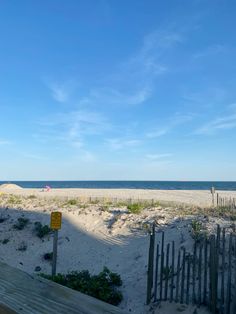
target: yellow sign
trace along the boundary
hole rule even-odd
[[[50,228],[54,230],[58,230],[61,229],[62,217],[62,213],[60,212],[52,212],[51,215]]]

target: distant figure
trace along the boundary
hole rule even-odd
[[[49,192],[51,189],[51,187],[47,185],[45,187],[46,192]]]

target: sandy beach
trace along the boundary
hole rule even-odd
[[[40,239],[34,234],[34,225],[36,221],[49,226],[50,212],[60,210],[63,215],[63,221],[62,228],[59,232],[58,263],[57,271],[63,273],[73,270],[82,270],[87,269],[94,274],[100,272],[104,266],[120,274],[123,282],[121,289],[123,296],[123,302],[118,306],[135,314],[154,313],[178,313],[180,304],[162,304],[158,311],[145,305],[146,294],[147,262],[149,242],[149,227],[154,221],[157,226],[157,239],[159,232],[165,230],[167,235],[167,241],[176,240],[177,247],[184,245],[188,248],[194,243],[190,233],[192,219],[201,220],[208,232],[213,232],[217,224],[229,227],[233,224],[227,217],[214,217],[204,212],[204,206],[209,207],[211,203],[211,195],[209,191],[162,191],[140,190],[122,190],[56,189],[49,192],[43,192],[37,189],[24,189],[13,187],[3,187],[0,191],[0,215],[1,219],[0,228],[0,260],[29,273],[35,273],[38,268],[42,273],[51,273],[51,263],[43,259],[44,254],[52,251],[52,234]],[[94,197],[127,199],[131,198],[138,199],[151,199],[185,204],[185,206],[176,205],[170,206],[154,205],[145,207],[138,213],[131,213],[124,204],[107,204],[103,202],[87,203],[87,197]],[[14,225],[21,216],[30,220],[24,230],[15,230]],[[186,313],[194,313],[195,307],[191,307],[180,310]],[[236,197],[236,192],[219,192],[226,196]],[[74,204],[69,201],[75,198],[79,198]],[[206,313],[204,309],[198,309],[198,313]],[[203,207],[199,213],[199,207]]]
[[[212,205],[212,196],[210,191],[202,190],[155,190],[133,189],[81,189],[77,188],[59,189],[53,189],[49,192],[41,191],[44,189],[25,189],[19,188],[14,185],[10,185],[10,187],[4,188],[0,188],[0,192],[9,193],[26,196],[32,195],[36,195],[37,197],[48,198],[58,197],[65,198],[76,198],[74,197],[83,198],[99,198],[123,200],[133,199],[136,200],[149,200],[169,202],[199,206],[204,206],[208,207]],[[218,193],[223,197],[236,197],[236,191],[216,191],[215,194]]]

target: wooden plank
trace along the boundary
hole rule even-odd
[[[185,270],[186,254],[186,250],[187,249],[183,248],[182,266],[182,270],[181,283],[181,288],[180,299],[180,303],[183,304],[184,300],[184,295],[185,279]]]
[[[179,300],[179,286],[180,270],[180,249],[178,253],[177,269],[176,284],[176,289],[175,302],[178,302]]]
[[[225,312],[224,311],[224,307],[225,293],[225,228],[223,228],[222,235],[222,263],[221,267],[222,271],[221,278],[221,288],[220,309],[221,313]]]
[[[190,254],[188,254],[187,261],[187,281],[186,296],[186,304],[189,304],[189,295],[190,279],[190,269],[191,263]]]
[[[230,314],[231,296],[231,276],[232,258],[232,234],[231,232],[229,239],[229,244],[228,261],[228,270],[227,287],[226,301],[225,308],[225,314]]]
[[[193,261],[192,274],[192,278],[193,282],[192,289],[192,303],[195,304],[196,300],[196,292],[195,288],[196,280],[196,255],[197,245],[195,240],[194,245]]]
[[[30,275],[20,270],[3,263],[0,263],[0,298],[2,306],[7,310],[8,308],[12,310],[12,312],[6,312],[6,314],[16,313],[33,314],[69,314],[123,314],[128,312],[123,311],[117,307],[111,305],[91,297],[81,293],[35,275]]]
[[[207,276],[208,266],[208,242],[207,238],[205,238],[204,247],[204,273],[203,290],[203,304],[206,305],[207,303],[207,278],[208,274]]]
[[[217,301],[216,282],[216,259],[215,252],[216,250],[215,245],[216,240],[215,239],[215,235],[212,235],[210,238],[210,273],[210,296],[211,294],[210,303],[210,308],[212,313],[215,314],[216,314],[217,310]]]
[[[155,273],[154,291],[154,302],[158,301],[157,300],[157,292],[158,280],[158,276],[159,260],[159,244],[157,244],[156,254],[156,258]]]
[[[167,300],[168,293],[168,289],[169,273],[170,275],[169,269],[170,271],[169,264],[169,253],[170,245],[168,242],[167,247],[166,261],[166,265],[165,268],[166,272],[165,276],[166,274],[165,283],[165,289],[164,300]]]
[[[202,250],[203,246],[201,241],[200,245],[199,250],[198,269],[198,305],[202,304],[201,303],[202,297],[201,289],[202,291]]]
[[[171,274],[172,274],[171,279],[171,285],[170,298],[170,302],[174,301],[173,300],[174,283],[174,277],[175,261],[175,243],[176,242],[172,241],[172,259]]]
[[[164,232],[162,232],[161,250],[161,262],[160,277],[160,302],[162,299],[162,295],[163,283],[163,279],[164,263]]]
[[[150,234],[150,242],[149,249],[148,264],[147,283],[146,305],[150,304],[151,299],[152,295],[153,279],[153,273],[154,259],[154,255],[155,237],[155,225],[153,224],[152,232]]]

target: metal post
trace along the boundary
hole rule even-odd
[[[54,230],[53,246],[53,254],[52,269],[52,276],[55,276],[56,275],[56,271],[57,255],[57,251],[58,235],[58,230]]]

